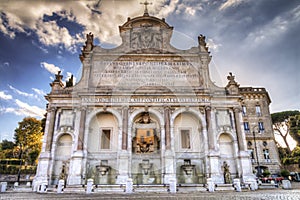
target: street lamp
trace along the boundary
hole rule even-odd
[[[22,156],[23,152],[22,148],[22,144],[20,142],[20,146],[19,159],[20,163],[17,177],[17,181],[19,184],[20,179],[22,164],[23,166],[22,160]]]
[[[256,158],[257,166],[257,177],[260,177],[261,173],[261,171],[260,167],[258,154],[256,141],[255,132],[255,127],[253,127],[253,133],[252,131],[253,135],[254,143]]]

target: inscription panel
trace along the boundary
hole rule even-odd
[[[197,86],[201,85],[198,71],[188,62],[180,61],[177,62],[153,61],[95,61],[93,65],[92,76],[92,82],[94,86],[113,86],[124,87],[137,88],[143,86],[163,86],[168,87],[185,86],[183,87]]]

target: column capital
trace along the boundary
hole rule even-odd
[[[58,109],[57,108],[56,106],[51,106],[47,108],[46,111],[49,112],[54,112]]]
[[[212,109],[212,107],[210,106],[205,106],[205,110],[207,111],[211,111]]]
[[[238,113],[242,111],[241,107],[237,106],[235,107],[233,107],[233,111],[236,113]]]
[[[83,105],[85,106],[80,106],[80,110],[82,111],[86,111],[87,110],[87,106]]]

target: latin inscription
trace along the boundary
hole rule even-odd
[[[209,102],[209,99],[205,97],[201,98],[195,97],[85,97],[81,100],[85,103],[196,103]]]
[[[199,77],[198,72],[190,63],[186,62],[174,62],[138,61],[114,61],[110,62],[106,61],[102,61],[98,62],[94,62],[93,71],[93,80],[95,85],[124,86],[138,87],[143,86],[164,86],[168,87],[173,86],[195,86],[199,85]]]

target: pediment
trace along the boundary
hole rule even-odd
[[[119,29],[122,40],[123,45],[125,45],[130,48],[130,51],[135,52],[144,52],[159,53],[163,51],[163,49],[167,49],[171,39],[173,28],[166,23],[165,20],[150,16],[141,16],[132,19],[128,18],[127,22],[120,26]]]

